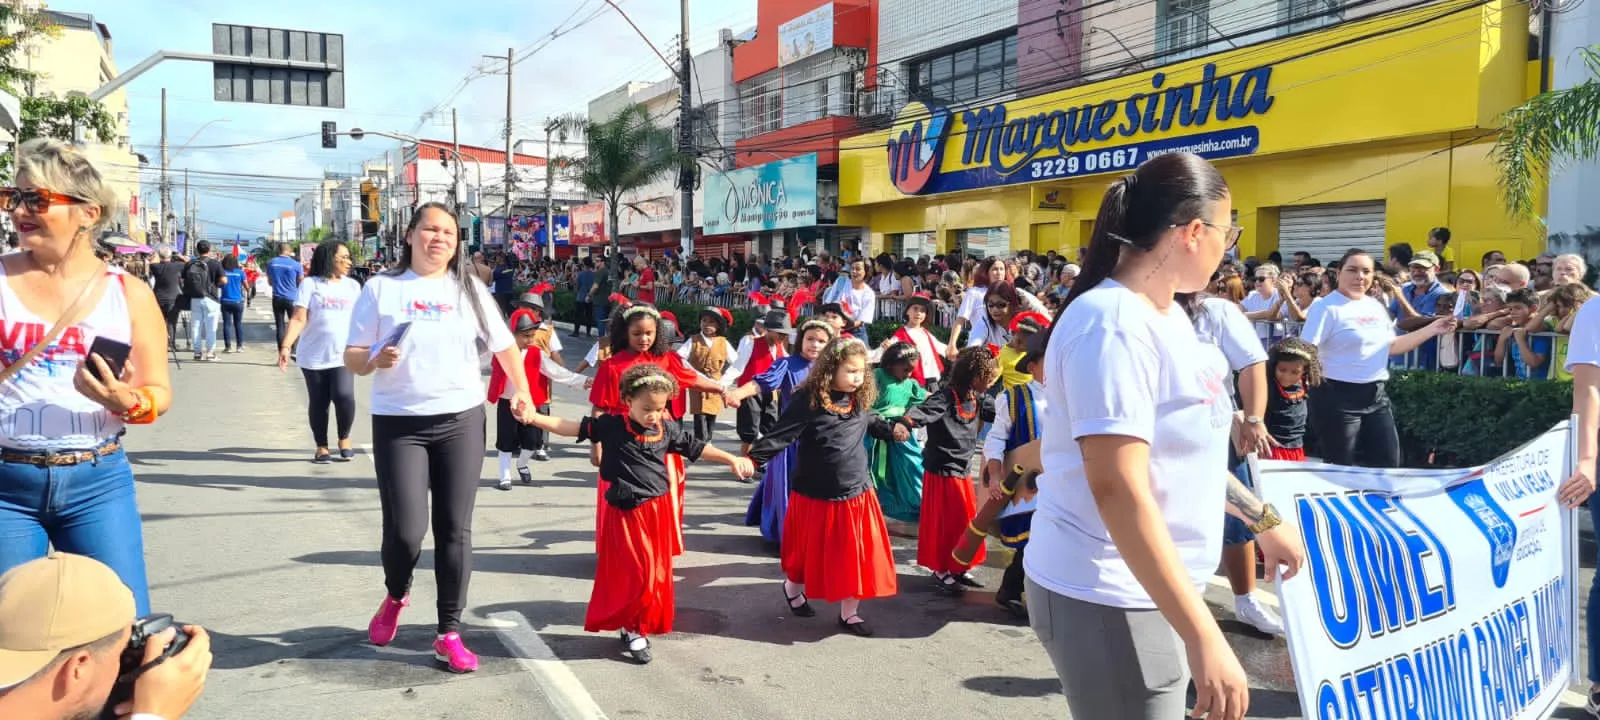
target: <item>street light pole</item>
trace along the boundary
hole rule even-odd
[[[679,177],[680,191],[680,230],[681,234],[680,245],[682,256],[686,257],[694,252],[694,226],[693,213],[696,161],[694,156],[691,88],[692,62],[689,46],[689,0],[680,0],[681,10],[681,27],[679,67],[680,79],[679,139],[680,167]]]
[[[545,194],[546,206],[545,216],[546,256],[549,260],[555,258],[556,233],[553,221],[553,186],[554,168],[551,145],[551,136],[554,122],[547,120],[545,132],[546,190]]]
[[[170,187],[168,177],[168,163],[167,91],[163,87],[161,93],[161,165],[160,188],[160,214],[159,218],[162,243],[168,243],[169,239],[174,237],[169,218],[171,211]]]

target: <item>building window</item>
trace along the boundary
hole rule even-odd
[[[962,230],[958,230],[956,239],[962,255],[981,259],[988,257],[1006,257],[1011,254],[1010,227],[993,227]]]
[[[915,259],[923,255],[930,255],[936,252],[937,246],[934,232],[916,232],[915,233],[893,234],[888,236],[889,253],[901,258]]]
[[[1199,56],[1205,53],[1207,44],[1210,40],[1210,0],[1158,0],[1157,5],[1157,24],[1158,28],[1157,49],[1167,61]]]
[[[1279,18],[1281,22],[1287,23],[1280,32],[1285,35],[1302,32],[1337,23],[1343,19],[1343,9],[1337,0],[1279,0]]]
[[[952,104],[993,97],[1016,89],[1016,72],[1017,52],[1015,34],[957,48],[910,63],[912,96],[925,96]]]

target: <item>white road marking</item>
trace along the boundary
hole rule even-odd
[[[360,443],[353,446],[360,451],[361,456],[367,457],[371,461],[375,462],[373,459],[373,448],[371,443]]]
[[[563,720],[606,720],[605,714],[568,666],[555,655],[522,613],[513,611],[504,611],[488,617],[496,623],[496,632],[526,670],[533,675],[549,702],[552,710]]]

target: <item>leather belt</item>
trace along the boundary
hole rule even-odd
[[[114,439],[93,449],[85,450],[50,451],[32,452],[7,449],[0,449],[0,460],[5,463],[26,464],[38,467],[50,467],[69,466],[93,461],[100,457],[109,455],[121,449],[120,440]]]

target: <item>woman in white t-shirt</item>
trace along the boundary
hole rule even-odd
[[[294,311],[279,350],[278,363],[280,370],[286,370],[297,340],[299,344],[295,358],[305,380],[308,396],[308,418],[316,448],[312,462],[327,464],[332,458],[328,437],[329,405],[333,405],[336,418],[339,458],[346,462],[355,456],[350,439],[356,411],[353,374],[344,365],[343,356],[347,341],[352,311],[362,287],[348,275],[352,262],[348,247],[342,241],[328,240],[317,245],[310,262],[310,271],[299,286]]]
[[[485,452],[484,388],[476,343],[483,340],[507,374],[515,390],[510,402],[514,416],[524,421],[534,410],[522,359],[511,334],[483,283],[471,274],[457,239],[457,221],[443,203],[426,203],[413,213],[397,268],[368,280],[355,304],[343,362],[356,375],[374,375],[371,398],[374,458],[383,518],[381,556],[387,593],[369,625],[369,638],[374,645],[387,645],[395,636],[427,528],[431,495],[439,633],[433,645],[435,657],[455,673],[476,671],[478,658],[465,648],[458,631],[471,569],[471,520]]]
[[[849,331],[865,342],[867,338],[867,328],[876,320],[877,302],[877,294],[868,283],[868,262],[861,258],[851,259],[847,267],[850,284],[848,289],[838,295],[837,301],[850,317],[853,330]]]
[[[1216,565],[1224,534],[1217,516],[1225,510],[1250,524],[1272,575],[1282,565],[1285,578],[1297,572],[1305,551],[1274,511],[1226,471],[1231,416],[1227,362],[1218,348],[1202,343],[1175,294],[1202,290],[1226,250],[1236,244],[1241,229],[1230,224],[1231,198],[1221,175],[1207,161],[1188,153],[1173,153],[1153,158],[1106,190],[1083,271],[1049,337],[1046,355],[1046,419],[1041,436],[1042,475],[1025,563],[1031,623],[1056,667],[1073,717],[1169,720],[1185,712],[1186,674],[1192,673],[1197,691],[1196,713],[1212,718],[1240,719],[1248,705],[1248,679],[1201,596]]]
[[[1578,309],[1573,321],[1564,368],[1572,375],[1572,414],[1577,416],[1577,424],[1573,431],[1576,437],[1577,455],[1572,473],[1558,489],[1558,496],[1564,507],[1573,508],[1590,498],[1596,487],[1596,461],[1600,454],[1600,296],[1586,302]],[[1586,611],[1588,658],[1587,676],[1590,682],[1588,708],[1600,708],[1600,574],[1591,583]],[[1600,527],[1600,502],[1589,502],[1588,512],[1596,527]]]
[[[1336,291],[1311,305],[1300,337],[1318,346],[1324,380],[1309,397],[1309,410],[1323,460],[1331,464],[1383,468],[1399,467],[1401,459],[1397,432],[1385,389],[1390,355],[1403,355],[1431,339],[1454,330],[1459,319],[1445,316],[1420,329],[1398,337],[1386,304],[1368,294],[1374,282],[1375,262],[1364,250],[1350,250],[1340,261]]]

